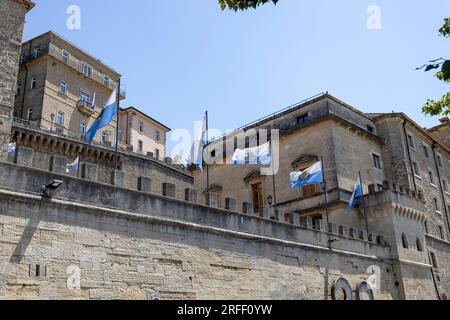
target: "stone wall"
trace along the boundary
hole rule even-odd
[[[374,290],[375,299],[398,299],[400,295],[397,288],[393,262],[389,257],[389,249],[370,242],[318,231],[311,228],[291,225],[161,197],[148,195],[72,178],[67,178],[46,172],[10,164],[0,164],[0,298],[91,299],[150,299],[158,297],[165,299],[329,299],[333,283],[340,278],[346,278],[354,291],[361,282],[374,280],[372,270],[378,270],[379,288]],[[39,185],[58,178],[64,178],[64,185],[53,193],[53,198],[42,198],[39,193]],[[340,240],[330,244],[329,237]]]

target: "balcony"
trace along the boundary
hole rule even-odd
[[[77,103],[77,109],[81,112],[89,116],[92,116],[95,112],[95,106],[93,106],[91,102],[84,100],[79,100]]]

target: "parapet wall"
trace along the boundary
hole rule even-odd
[[[212,208],[160,196],[152,195],[7,163],[0,163],[0,298],[18,298],[147,299],[158,297],[165,299],[177,298],[198,299],[214,298],[233,299],[331,299],[331,286],[342,277],[354,292],[349,294],[355,298],[360,284],[373,279],[372,270],[377,270],[378,285],[373,291],[376,299],[391,299],[399,297],[392,262],[389,257],[389,248],[365,241],[314,230],[311,226],[303,227]],[[63,180],[63,185],[54,192],[52,198],[41,197],[40,186],[55,179]]]

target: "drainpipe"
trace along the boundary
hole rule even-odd
[[[441,176],[437,159],[436,150],[437,146],[436,142],[433,142],[432,147],[434,160],[437,173],[439,181],[439,186],[441,194],[444,207],[444,212],[446,217],[448,229],[449,229],[450,232],[450,225],[447,206],[446,204],[444,191],[443,188]]]
[[[407,152],[409,164],[409,166],[413,182],[414,189],[416,192],[418,191],[416,181],[414,174],[414,170],[413,168],[411,155],[409,141],[408,142],[408,137],[406,129],[406,121],[404,118],[403,123],[403,131],[405,139]]]
[[[23,89],[22,100],[20,114],[19,116],[22,120],[23,118],[23,112],[25,101],[25,95],[28,85],[28,72],[27,62],[24,63],[25,71],[25,79]],[[30,43],[28,53],[28,60],[31,55],[32,44],[33,40],[30,40]],[[22,57],[21,55],[20,60]]]

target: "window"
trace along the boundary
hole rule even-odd
[[[304,114],[304,115],[297,117],[297,125],[300,125],[305,124],[309,122],[309,118],[308,114]]]
[[[69,62],[69,57],[70,57],[68,52],[64,50],[62,51],[62,55],[61,59],[64,64],[68,64]]]
[[[33,57],[35,58],[39,57],[40,53],[41,53],[41,49],[40,46],[35,48],[34,47],[33,53]]]
[[[90,95],[87,94],[83,92],[80,92],[80,100],[83,101],[90,102]]]
[[[381,159],[379,155],[373,154],[373,161],[375,168],[381,169]]]
[[[81,70],[82,74],[86,76],[86,77],[90,77],[92,74],[92,68],[86,64],[83,63],[81,67]]]
[[[37,76],[33,76],[31,79],[31,89],[35,89],[37,85]]]
[[[103,82],[104,86],[105,86],[109,88],[110,86],[110,78],[108,76],[104,76]]]
[[[158,131],[156,131],[156,140],[159,142],[161,139],[160,132]]]
[[[368,125],[367,128],[368,132],[373,133],[374,133],[374,128],[373,127]]]
[[[424,251],[423,250],[422,244],[419,238],[417,238],[416,241],[417,250],[420,252]]]
[[[32,121],[33,117],[33,109],[31,108],[29,109],[28,110],[27,115],[27,119],[28,121]]]
[[[437,160],[439,167],[441,167],[442,169],[443,164],[442,166],[442,161],[441,156],[437,156]]]
[[[17,83],[16,88],[16,95],[20,95],[22,90],[22,85],[19,81],[19,83]]]
[[[448,193],[448,184],[446,180],[443,180],[443,187],[444,191]]]
[[[420,171],[417,163],[415,162],[413,162],[413,171],[414,175],[419,176],[420,176]]]
[[[384,186],[382,184],[378,184],[377,187],[379,192],[383,192],[384,190]]]
[[[444,239],[444,233],[443,226],[439,225],[439,235],[441,239]]]
[[[65,82],[63,81],[60,82],[59,91],[60,93],[65,94],[67,93],[67,86]]]
[[[432,172],[430,170],[429,172],[429,176],[430,182],[433,186],[435,183],[434,176]]]
[[[407,239],[405,234],[402,234],[402,244],[403,248],[408,249],[409,247]]]
[[[413,136],[409,134],[408,135],[408,141],[410,148],[415,149],[415,145]]]
[[[144,132],[144,124],[141,120],[139,123],[139,132],[142,133]]]
[[[439,209],[439,202],[437,198],[433,198],[434,207],[436,212],[437,212],[441,211]]]
[[[86,124],[83,120],[82,122],[81,120],[79,130],[80,135],[84,135],[86,132]]]
[[[438,269],[438,266],[436,257],[434,252],[430,252],[430,257],[432,265],[434,269]]]
[[[429,154],[428,147],[424,145],[423,147],[424,153],[426,158],[429,159]]]
[[[138,150],[139,152],[143,152],[143,141],[139,140],[138,141]]]
[[[58,110],[57,117],[57,125],[62,126],[60,127],[64,126],[64,120],[65,116],[63,112],[59,111]]]
[[[155,155],[156,159],[158,159],[159,161],[160,155],[160,150],[159,149],[155,149]]]
[[[107,130],[106,130],[102,132],[102,141],[103,143],[107,143],[110,142],[111,132]]]
[[[27,59],[27,55],[25,54],[24,53],[21,57],[21,61],[20,62],[21,64],[25,63]]]

